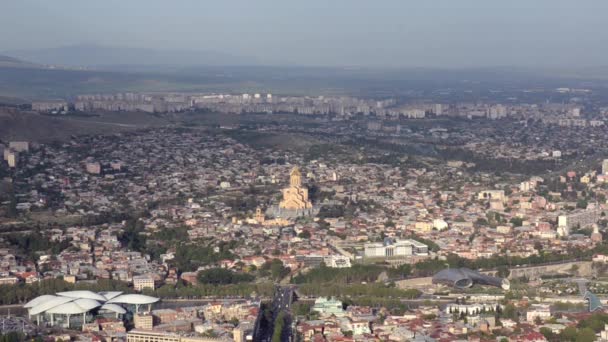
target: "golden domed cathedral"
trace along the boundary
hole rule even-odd
[[[283,200],[279,203],[279,208],[283,209],[298,210],[304,209],[308,209],[312,208],[312,204],[308,197],[308,189],[302,186],[302,176],[299,168],[297,166],[292,169],[290,176],[290,187],[283,189]]]

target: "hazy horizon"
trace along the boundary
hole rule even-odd
[[[398,68],[419,67],[432,68],[505,67],[587,67],[606,66],[604,59],[608,49],[603,42],[608,41],[608,31],[603,28],[604,13],[608,10],[608,1],[593,0],[582,3],[560,0],[490,2],[482,0],[440,1],[408,1],[388,0],[377,3],[360,0],[312,1],[293,3],[269,0],[254,1],[206,2],[187,0],[173,3],[157,0],[146,0],[90,2],[26,0],[5,5],[0,15],[0,31],[14,33],[0,36],[2,51],[41,49],[84,44],[115,47],[128,47],[165,50],[210,51],[222,55],[238,57],[253,64],[346,67]]]

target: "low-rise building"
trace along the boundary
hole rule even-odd
[[[153,323],[154,322],[153,317],[151,314],[135,314],[133,318],[134,325],[135,329],[153,330]]]
[[[134,276],[133,279],[133,286],[136,291],[142,291],[145,289],[155,290],[155,282],[153,278],[148,276]]]
[[[373,243],[368,243],[364,245],[364,251],[365,257],[372,258],[407,257],[409,256],[428,255],[428,246],[420,242],[411,239],[401,240],[395,240],[387,237],[383,242]]]

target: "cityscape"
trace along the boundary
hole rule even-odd
[[[235,15],[236,4],[208,4],[210,13],[187,10],[185,4],[146,6],[135,0],[115,22],[121,47],[108,45],[109,23],[96,21],[114,6],[97,3],[99,13],[59,0],[55,7],[18,3],[7,12],[18,18],[31,10],[48,32],[5,18],[25,32],[0,40],[6,47],[0,56],[0,274],[0,341],[226,342],[485,341],[507,342],[608,341],[608,75],[602,67],[603,46],[586,49],[589,59],[575,59],[566,45],[606,39],[598,14],[607,6],[586,4],[532,5],[519,0],[509,5],[484,5],[478,0],[463,0],[476,11],[463,14],[458,4],[453,19],[445,2],[428,8],[410,3],[379,4],[373,8],[357,0],[343,7],[312,1],[336,22],[295,31],[272,13],[281,13],[292,20],[317,18],[318,9],[305,4],[239,4],[250,13]],[[577,19],[584,13],[594,33],[580,27],[581,42],[563,33],[562,57],[542,57],[541,67],[531,64],[547,52],[537,46],[521,52],[524,56],[493,54],[493,39],[520,42],[542,34],[539,11],[557,12],[569,8]],[[199,34],[211,27],[202,17],[217,25],[217,38],[236,48],[229,53],[184,49],[182,19],[190,24],[189,32]],[[433,13],[469,33],[480,16],[495,18],[496,27],[468,38],[443,27],[435,33],[427,25]],[[364,14],[372,29],[403,39],[405,47],[369,39],[352,21]],[[402,17],[427,39],[428,54],[419,59],[408,30],[387,21]],[[130,24],[151,25],[139,14],[172,24],[153,37]],[[527,7],[520,20],[527,34],[496,18]],[[267,21],[277,24],[271,36],[251,42],[245,31],[263,32]],[[41,13],[60,9],[66,26],[56,27]],[[163,37],[174,39],[175,49],[155,50],[150,46]],[[465,51],[468,65],[457,61],[471,43],[483,45],[485,53]],[[317,44],[324,39],[344,43],[344,53]],[[291,33],[320,56],[295,49]],[[264,48],[281,36],[286,52]],[[412,60],[394,61],[378,56],[389,51]],[[223,50],[216,40],[201,36],[206,48]],[[72,21],[70,14],[82,14],[97,26]],[[99,45],[54,46],[75,41],[101,41]],[[500,26],[515,30],[509,40],[498,33]],[[227,21],[241,29],[243,37],[234,36]],[[433,56],[435,44],[445,48],[444,56]],[[258,56],[243,60],[237,52]],[[39,35],[50,43],[36,44]]]

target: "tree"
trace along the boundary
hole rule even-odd
[[[512,304],[507,304],[504,308],[502,312],[502,317],[507,318],[514,320],[518,319],[517,318],[517,311],[514,305]]]
[[[596,340],[596,336],[594,331],[590,328],[584,328],[580,330],[579,330],[575,340],[577,342],[592,342]]]
[[[310,239],[311,235],[310,231],[306,230],[303,231],[299,234],[298,235],[299,238],[306,239]]]
[[[576,206],[577,208],[586,209],[588,204],[588,202],[584,199],[579,199],[577,202]]]
[[[575,341],[577,336],[577,329],[574,327],[566,327],[560,334],[560,341]]]
[[[243,282],[249,282],[254,280],[253,276],[248,274],[236,273],[232,271],[226,269],[220,268],[213,268],[211,269],[203,270],[199,272],[197,276],[197,280],[202,284],[212,284],[216,285],[231,284],[235,284]]]
[[[519,217],[513,217],[512,219],[511,217],[510,223],[514,225],[512,226],[518,227],[522,225],[523,223],[523,219]]]
[[[272,342],[282,342],[282,338],[283,332],[285,325],[285,315],[283,311],[281,311],[278,315],[275,321],[275,324],[273,333],[272,338]]]
[[[505,278],[506,278],[510,275],[510,271],[508,267],[506,266],[499,266],[497,270],[497,273],[498,277]]]
[[[552,330],[546,327],[541,327],[539,330],[540,333],[548,340],[552,340],[556,339],[556,337]]]
[[[288,274],[289,274],[290,270],[289,268],[284,267],[283,262],[280,260],[275,258],[271,260],[268,268],[269,268],[271,275],[273,279],[277,280],[284,277]]]
[[[17,201],[13,191],[12,193],[11,191],[7,215],[10,218],[16,218],[18,214],[17,209]]]

